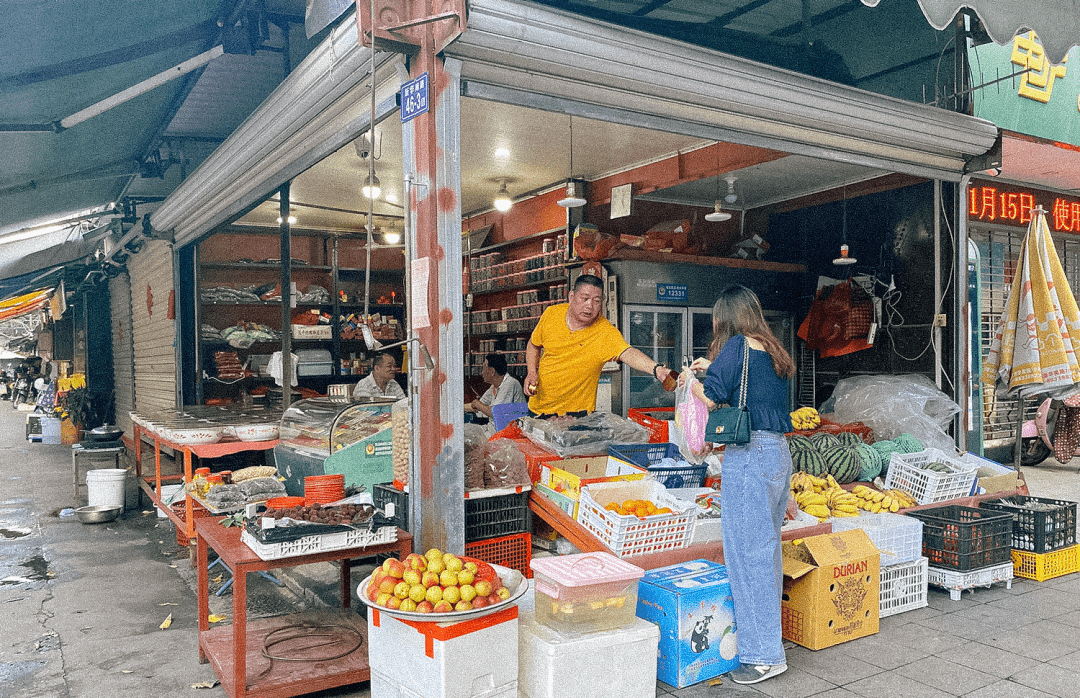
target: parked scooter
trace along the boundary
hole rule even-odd
[[[12,386],[10,377],[5,370],[0,373],[0,400],[7,400],[11,398],[11,392]]]
[[[1062,403],[1047,397],[1040,405],[1034,419],[1027,420],[1022,424],[1020,466],[1034,466],[1040,464],[1053,453],[1053,438],[1057,415]],[[1080,455],[1079,447],[1075,455]]]
[[[18,409],[19,404],[32,401],[31,395],[32,389],[32,384],[26,375],[19,375],[16,379],[13,389],[12,396],[12,403],[13,409]]]

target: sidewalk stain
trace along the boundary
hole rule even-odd
[[[0,527],[0,537],[7,539],[14,539],[24,537],[31,534],[31,530],[12,526],[9,528]]]
[[[0,662],[0,683],[5,683],[36,670],[45,665],[46,661],[27,661],[25,662],[16,662],[10,663]]]
[[[26,568],[28,571],[22,575],[12,575],[0,579],[0,585],[12,585],[30,583],[38,581],[46,581],[53,578],[54,574],[48,569],[48,561],[41,555],[36,555],[19,563],[19,567]]]

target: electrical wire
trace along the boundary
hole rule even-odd
[[[264,638],[261,655],[271,661],[269,666],[259,674],[260,678],[272,671],[274,661],[301,662],[328,662],[345,657],[359,649],[363,643],[363,635],[355,628],[345,624],[323,623],[306,621],[282,626],[270,631]],[[330,638],[324,641],[320,641],[293,648],[293,654],[271,654],[271,647],[302,638]],[[321,647],[329,647],[342,644],[348,641],[354,642],[349,648],[334,655],[322,656],[295,656],[295,652],[301,652]],[[283,637],[275,638],[275,634],[294,631]],[[350,633],[355,638],[348,638]]]

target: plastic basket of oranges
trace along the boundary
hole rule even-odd
[[[664,486],[653,480],[595,483],[582,489],[577,518],[579,522],[599,539],[617,556],[626,557],[686,547],[692,538],[696,514],[696,504],[679,499],[669,493]]]

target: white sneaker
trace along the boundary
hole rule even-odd
[[[787,669],[787,664],[773,665],[754,665],[742,664],[738,667],[730,672],[730,677],[735,683],[742,684],[754,684],[784,673]]]

